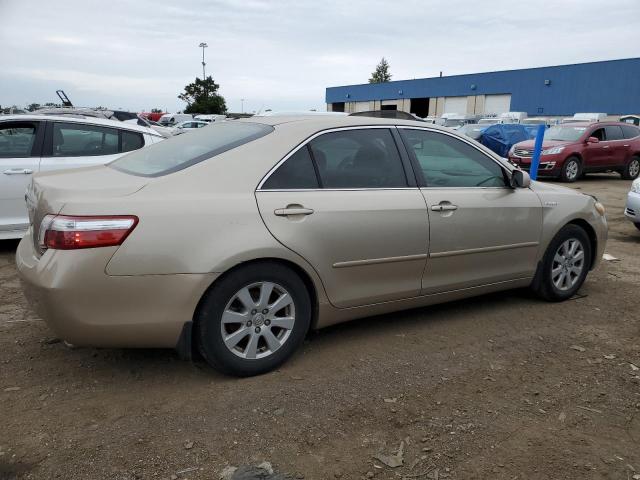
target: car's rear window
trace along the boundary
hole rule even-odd
[[[110,163],[109,167],[134,175],[150,177],[162,176],[178,171],[269,134],[274,130],[271,126],[256,123],[231,121],[218,123],[175,136],[161,142],[133,152]]]

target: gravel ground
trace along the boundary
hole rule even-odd
[[[607,207],[611,233],[606,251],[620,260],[605,262],[590,275],[577,298],[560,304],[545,304],[523,291],[513,291],[427,308],[359,320],[312,334],[300,352],[277,372],[245,380],[223,377],[202,364],[181,362],[173,351],[67,349],[29,308],[20,290],[13,259],[16,242],[0,242],[0,479],[25,478],[104,479],[217,479],[225,467],[270,462],[282,478],[329,479],[427,479],[631,479],[640,474],[640,370],[640,310],[638,300],[640,277],[640,233],[621,215],[630,183],[614,175],[593,175],[573,186],[598,196]],[[384,463],[403,463],[392,469]]]

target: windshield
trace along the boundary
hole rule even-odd
[[[225,122],[213,125],[205,129],[199,129],[187,135],[176,136],[145,148],[133,152],[110,163],[109,167],[134,175],[150,177],[157,177],[178,171],[269,134],[275,129],[271,126],[255,123]]]
[[[584,133],[586,131],[586,127],[553,126],[546,131],[544,138],[546,140],[569,141],[575,141],[579,139]]]

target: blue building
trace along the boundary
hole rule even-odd
[[[326,89],[327,110],[351,112],[386,109],[410,112],[420,116],[440,116],[445,113],[488,115],[511,111],[525,112],[530,116],[568,116],[578,112],[599,112],[615,115],[640,113],[640,58],[625,59],[525,69],[396,81],[374,84],[366,84],[330,87]]]

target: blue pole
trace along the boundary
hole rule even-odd
[[[533,181],[537,179],[537,175],[540,159],[541,154],[544,135],[546,128],[545,124],[540,124],[537,131],[535,145],[530,168],[530,177]]]

